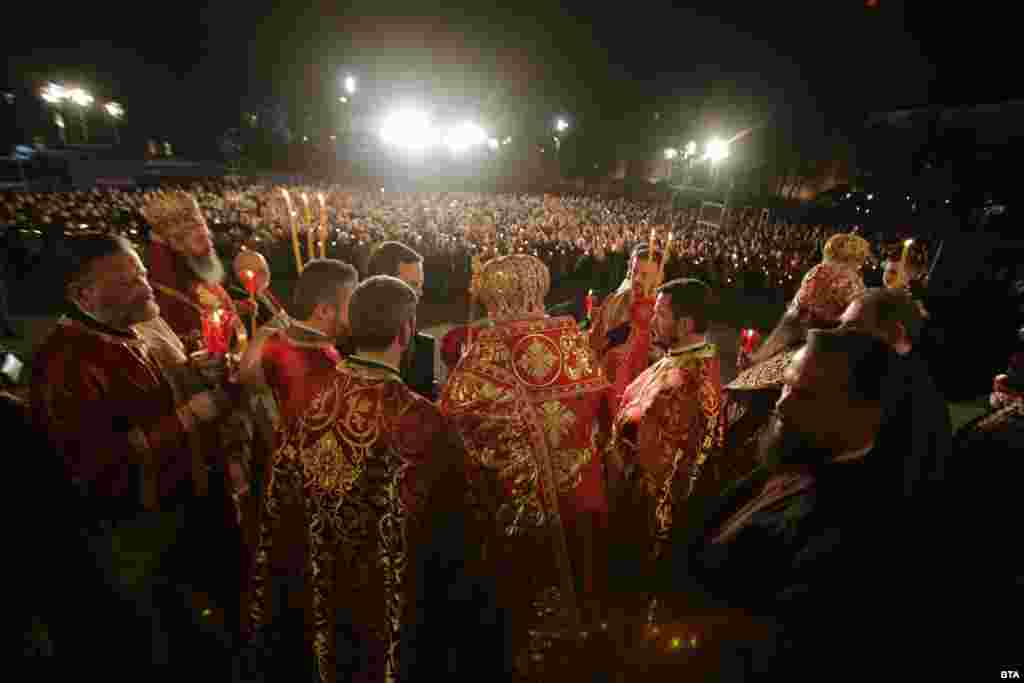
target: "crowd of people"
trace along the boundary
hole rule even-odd
[[[984,628],[965,635],[950,619],[982,619],[989,606],[1020,607],[1020,552],[1010,546],[1024,388],[1020,358],[995,380],[994,411],[953,437],[948,410],[917,350],[925,313],[914,297],[915,263],[894,260],[883,288],[864,286],[876,249],[863,235],[810,228],[792,231],[741,219],[726,227],[701,224],[694,213],[581,198],[332,194],[328,233],[291,232],[292,219],[271,206],[281,191],[234,188],[242,195],[169,192],[123,197],[145,224],[135,242],[106,229],[68,238],[63,266],[64,315],[37,351],[27,397],[3,394],[9,436],[32,446],[18,480],[48,482],[60,505],[24,499],[19,504],[36,511],[18,541],[31,559],[19,581],[41,597],[29,610],[59,656],[117,679],[151,671],[221,680],[406,681],[433,677],[514,680],[625,680],[642,674],[743,681],[766,672],[817,679],[820,661],[844,662],[844,671],[934,670],[936,641],[989,648],[994,661],[1013,655],[1013,633]],[[739,377],[723,387],[719,349],[708,338],[714,291],[746,268],[795,281],[787,312],[761,345],[744,343]],[[450,372],[437,384],[435,340],[418,331],[417,312],[425,291],[447,276],[429,261],[457,258],[484,317],[440,340]],[[621,254],[625,277],[587,305],[583,321],[547,313],[546,302],[554,277]],[[273,293],[274,259],[294,260],[296,281],[284,303]],[[232,217],[201,205],[211,195],[257,206]],[[214,249],[220,220],[239,249],[228,266]],[[296,206],[302,222],[317,227],[317,204]],[[966,577],[985,579],[969,594],[949,588]]]
[[[658,230],[660,241],[672,233],[671,253],[682,274],[698,277],[716,287],[740,286],[794,292],[803,273],[813,265],[827,237],[845,226],[804,225],[762,217],[761,211],[732,209],[721,221],[713,219],[714,211],[596,197],[451,193],[441,194],[370,192],[331,186],[288,187],[304,249],[306,228],[320,225],[319,193],[324,193],[327,216],[326,254],[357,265],[365,262],[373,245],[389,239],[409,244],[423,255],[435,289],[427,295],[445,297],[448,285],[462,292],[468,283],[470,258],[530,252],[548,264],[556,283],[582,269],[602,271],[608,258],[623,260],[631,245],[647,241],[652,227]],[[149,194],[134,190],[95,190],[63,193],[11,193],[0,196],[0,225],[7,225],[8,251],[25,255],[28,240],[57,242],[67,236],[96,231],[121,235],[139,245],[147,240],[148,225],[141,211]],[[239,181],[218,180],[188,185],[208,220],[219,252],[234,255],[243,245],[266,253],[275,271],[294,267],[288,210],[280,188]],[[867,267],[872,276],[881,274],[881,258],[899,249],[899,233],[869,234],[876,258]]]

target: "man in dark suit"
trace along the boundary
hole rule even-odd
[[[845,672],[859,661],[884,661],[883,650],[892,659],[926,669],[905,634],[916,640],[922,633],[928,603],[917,590],[928,553],[926,544],[892,514],[891,497],[872,498],[878,485],[867,461],[883,457],[878,440],[890,368],[898,360],[885,343],[866,332],[811,330],[806,345],[794,356],[784,375],[785,386],[760,445],[761,466],[723,495],[704,503],[675,537],[669,567],[657,586],[677,613],[691,615],[689,623],[700,625],[695,615],[740,609],[760,629],[756,638],[743,633],[743,619],[732,619],[734,635],[717,626],[717,638],[704,649],[721,680],[744,680],[756,672],[777,671],[790,679],[821,676],[821,663],[842,664]],[[933,582],[943,567],[936,563],[929,565]]]
[[[423,265],[423,256],[400,242],[389,241],[380,244],[372,252],[368,263],[367,276],[386,275],[399,278],[414,289],[418,296],[422,298],[425,279]],[[417,332],[403,356],[401,365],[402,379],[413,391],[432,401],[436,400],[438,396],[435,366],[435,340],[432,336]]]

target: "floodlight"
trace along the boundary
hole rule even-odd
[[[677,158],[678,154],[678,150],[671,148],[667,148],[664,152],[665,159],[670,160]]]
[[[705,158],[709,160],[714,164],[729,156],[729,143],[719,138],[713,138],[707,142]]]
[[[445,136],[444,143],[452,152],[458,154],[478,145],[485,143],[488,139],[486,132],[480,127],[474,123],[470,122],[463,122],[450,129]]]
[[[380,131],[380,135],[385,143],[411,151],[423,151],[438,144],[441,135],[432,124],[429,115],[425,112],[412,109],[404,109],[395,112],[386,117]]]

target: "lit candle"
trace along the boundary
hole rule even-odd
[[[225,317],[220,309],[216,309],[203,315],[203,333],[207,351],[211,354],[216,355],[221,355],[227,353],[228,349],[228,345],[224,327]]]
[[[291,198],[286,188],[281,188],[281,192],[285,200],[289,218],[292,236],[294,254],[296,261],[297,271],[300,275],[303,270],[303,265],[299,240],[298,235],[298,227],[295,218],[295,213]]]
[[[320,227],[319,232],[320,254],[320,258],[326,258],[326,247],[327,227],[326,223],[327,217],[327,213],[325,199],[322,191],[318,196],[320,207]]]

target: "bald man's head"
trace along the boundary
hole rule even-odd
[[[233,268],[236,277],[244,286],[248,279],[245,271],[251,271],[256,285],[256,293],[263,293],[270,284],[270,271],[266,260],[260,253],[250,250],[244,249],[234,259]]]

